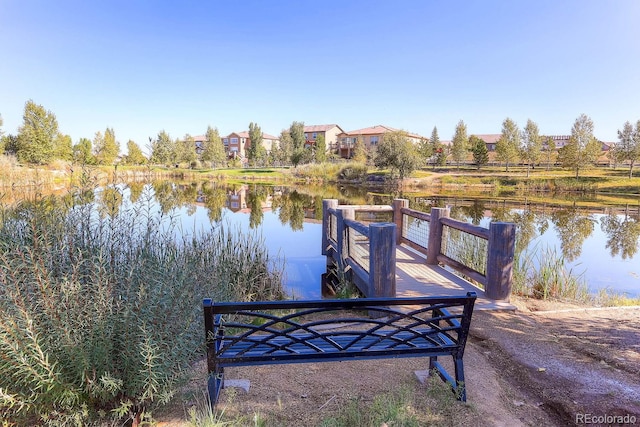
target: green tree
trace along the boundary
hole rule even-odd
[[[482,166],[487,164],[489,160],[488,150],[485,141],[473,134],[469,139],[469,144],[470,144],[474,162],[479,170]]]
[[[132,140],[128,140],[127,145],[128,154],[126,157],[126,163],[132,165],[142,165],[146,163],[148,159],[144,155],[139,145]]]
[[[41,105],[35,104],[32,100],[28,100],[25,105],[23,117],[23,123],[18,130],[18,145],[16,154],[20,161],[36,164],[45,164],[51,161],[55,152],[55,143],[59,133],[57,120],[55,116],[52,112],[47,110]]]
[[[300,150],[305,148],[306,139],[304,133],[304,122],[300,122],[294,121],[291,125],[289,130],[292,142],[292,151]]]
[[[226,163],[227,156],[225,152],[225,149],[217,128],[213,128],[208,125],[203,150],[201,154],[201,160],[212,163],[213,167],[217,167]]]
[[[445,145],[441,143],[439,137],[437,127],[434,126],[431,136],[429,141],[432,146],[432,150],[435,156],[435,160],[433,164],[433,168],[435,169],[436,165],[441,166],[445,166],[447,157],[447,150]]]
[[[279,138],[279,142],[277,146],[271,151],[275,151],[274,157],[277,164],[282,165],[287,164],[290,162],[293,152],[293,141],[289,130],[283,129],[280,134]]]
[[[547,165],[547,170],[549,170],[553,160],[554,155],[556,151],[556,146],[555,142],[552,137],[548,136],[544,139],[542,150],[545,154]]]
[[[321,163],[325,162],[327,157],[327,149],[326,142],[324,134],[320,133],[316,138],[314,147],[315,159],[316,162]]]
[[[266,150],[263,144],[263,134],[259,125],[256,123],[251,122],[249,125],[249,137],[250,143],[248,151],[248,158],[251,165],[262,165],[267,156]]]
[[[74,163],[85,165],[91,165],[96,164],[96,160],[92,153],[92,142],[87,138],[80,138],[77,144],[73,145],[73,157]]]
[[[186,134],[182,140],[176,139],[174,147],[174,153],[173,157],[175,162],[180,163],[185,163],[189,166],[193,165],[197,158],[196,151],[195,140],[190,134]]]
[[[356,138],[353,150],[353,160],[358,163],[367,164],[367,152],[364,141],[364,137],[361,135]]]
[[[64,160],[73,160],[73,147],[72,140],[70,136],[59,133],[55,139],[54,146],[54,153],[53,157]]]
[[[501,136],[496,145],[496,157],[499,161],[503,161],[505,164],[505,171],[508,171],[509,164],[515,162],[519,155],[520,143],[520,132],[516,122],[509,118],[506,118],[503,122]]]
[[[632,179],[633,173],[633,168],[636,162],[640,160],[640,120],[638,120],[636,124],[635,129],[629,121],[625,122],[622,131],[618,130],[618,136],[619,142],[612,149],[618,160],[623,161],[629,161],[629,172],[628,177]]]
[[[94,154],[98,164],[105,165],[110,165],[114,163],[120,149],[119,144],[115,138],[115,134],[112,128],[106,128],[104,135],[98,131],[94,137],[93,146]]]
[[[419,153],[421,165],[427,165],[428,161],[433,157],[434,153],[434,149],[433,145],[429,140],[425,138],[421,138],[420,142],[418,144],[417,148],[417,152]]]
[[[151,162],[155,164],[170,164],[173,160],[172,156],[174,151],[174,143],[170,136],[166,131],[162,130],[163,131],[159,132],[156,139],[151,141]]]
[[[527,177],[529,177],[531,168],[535,166],[535,164],[539,162],[542,154],[542,138],[539,133],[538,125],[530,119],[529,119],[524,129],[521,134],[521,158],[527,165]]]
[[[578,178],[580,170],[595,163],[601,151],[601,145],[593,136],[594,125],[592,120],[586,114],[581,114],[574,123],[569,141],[566,145],[559,150],[558,159],[563,167],[575,170],[575,177]]]
[[[290,159],[292,164],[296,167],[300,164],[305,163],[308,159],[307,149],[305,147],[306,139],[304,133],[304,122],[293,121],[290,127],[289,132],[291,139],[291,155]]]
[[[0,145],[2,146],[2,152],[6,154],[11,154],[16,155],[18,151],[19,145],[19,140],[17,135],[8,134],[1,137]]]
[[[410,175],[418,166],[420,162],[420,157],[416,147],[409,138],[407,133],[403,131],[386,132],[382,137],[382,141],[378,144],[375,162],[376,167],[381,168],[390,168],[392,176],[397,173],[400,180]]]
[[[458,169],[460,164],[465,158],[467,154],[469,143],[466,124],[461,120],[460,120],[456,127],[455,133],[453,137],[451,148],[451,154],[453,159],[457,164]]]

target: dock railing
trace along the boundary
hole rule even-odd
[[[333,260],[342,271],[352,270],[351,278],[356,285],[367,297],[396,297],[396,280],[395,276],[396,258],[396,225],[390,222],[374,223],[367,225],[355,220],[356,212],[368,212],[372,213],[387,212],[392,213],[392,206],[360,205],[346,205],[338,206],[338,200],[323,200],[323,215],[322,254]]]
[[[432,208],[430,214],[408,208],[408,200],[396,198],[391,206],[338,205],[338,200],[331,199],[323,201],[323,221],[322,254],[337,262],[339,268],[352,268],[354,281],[366,296],[395,296],[395,246],[403,244],[425,255],[427,265],[443,265],[483,285],[487,297],[494,300],[508,300],[511,292],[515,241],[515,224],[506,222],[490,222],[489,229],[450,218],[448,208]],[[367,226],[355,220],[355,212],[392,212],[393,223],[374,223]],[[389,241],[391,232],[395,236]]]

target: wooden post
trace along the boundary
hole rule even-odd
[[[392,223],[378,223],[369,225],[370,260],[369,258],[369,288],[373,293],[372,297],[396,297],[396,279],[395,275],[396,263],[396,225]]]
[[[500,222],[491,222],[489,229],[489,233],[486,274],[487,282],[485,293],[487,297],[493,300],[509,300],[512,286],[512,276],[515,248],[515,237],[516,227],[514,223]]]
[[[394,199],[392,204],[393,208],[393,221],[396,226],[396,243],[397,245],[401,244],[404,224],[403,217],[401,210],[403,208],[409,208],[409,200],[405,199]]]
[[[432,208],[430,213],[429,232],[427,248],[427,253],[426,264],[431,265],[437,265],[438,263],[437,256],[440,254],[442,241],[443,227],[440,221],[440,218],[449,217],[449,208]]]
[[[330,223],[331,217],[329,214],[328,209],[331,208],[336,209],[338,206],[338,199],[324,199],[322,203],[323,208],[322,219],[322,249],[321,254],[326,256],[327,252],[330,229]]]
[[[338,259],[336,260],[339,264],[339,268],[344,268],[344,259],[348,257],[348,242],[345,242],[346,237],[347,228],[344,221],[346,219],[355,219],[355,211],[350,208],[345,209],[338,209],[337,212],[337,251],[337,255]],[[347,253],[344,252],[346,248]]]

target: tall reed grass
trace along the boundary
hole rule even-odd
[[[591,300],[588,286],[582,273],[577,273],[572,269],[566,267],[564,255],[560,254],[552,247],[541,248],[536,247],[532,250],[516,253],[513,274],[513,294],[532,297],[539,299],[563,299],[585,303]]]
[[[11,425],[81,425],[113,419],[133,420],[133,425],[154,406],[169,401],[191,363],[203,355],[202,297],[224,300],[282,299],[282,267],[270,259],[260,236],[241,233],[223,226],[185,235],[174,218],[160,214],[147,190],[138,205],[121,207],[122,189],[113,188],[97,198],[101,204],[83,202],[91,198],[92,190],[82,189],[64,200],[47,198],[25,202],[10,210],[2,210],[0,221],[0,417]]]

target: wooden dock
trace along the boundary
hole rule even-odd
[[[432,207],[430,214],[408,208],[408,200],[395,199],[392,205],[339,205],[338,199],[323,200],[322,254],[327,256],[327,265],[334,264],[349,274],[349,278],[366,297],[403,297],[465,295],[471,290],[478,295],[475,306],[478,310],[516,310],[515,306],[508,302],[512,285],[512,273],[514,258],[516,224],[506,222],[491,222],[487,228],[451,218],[449,209]],[[377,215],[386,213],[393,220],[385,222],[368,222]],[[356,214],[365,214],[366,222],[356,221]]]
[[[491,300],[486,296],[484,291],[478,287],[440,266],[426,264],[426,256],[404,245],[397,245],[396,250],[396,297],[405,297],[447,295],[464,295],[469,291],[475,291],[478,296],[475,306],[475,310],[514,310],[517,308],[508,302]]]

